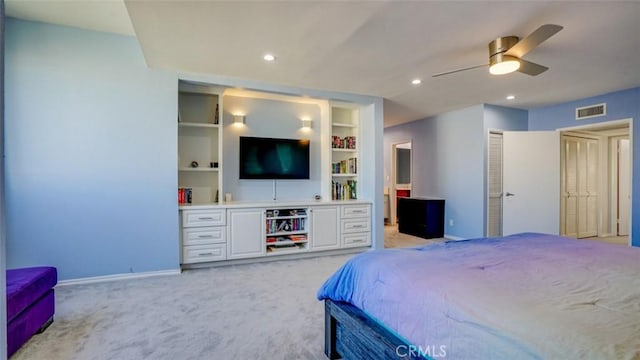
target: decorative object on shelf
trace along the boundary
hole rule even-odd
[[[219,104],[216,104],[216,106],[214,118],[214,124],[219,124]]]
[[[210,162],[210,167],[213,168],[218,168],[218,162]]]
[[[195,168],[197,168],[199,165],[197,161],[193,161],[190,163],[190,167]]]
[[[314,196],[315,201],[316,200],[321,200],[321,195],[317,194]]]
[[[225,193],[225,202],[231,202],[232,200],[232,194],[230,193]]]

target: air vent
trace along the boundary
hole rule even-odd
[[[576,108],[576,120],[579,120],[606,115],[606,103],[601,103],[603,104],[592,105],[584,107]]]

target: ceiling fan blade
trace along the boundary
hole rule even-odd
[[[512,47],[505,52],[505,55],[514,56],[520,58],[529,52],[543,42],[564,28],[558,25],[547,24],[541,26],[528,36],[517,43]]]
[[[481,64],[483,65],[479,65],[468,67],[452,70],[444,72],[433,74],[432,77],[437,77],[450,74],[459,72],[473,69],[481,67],[485,67],[489,65],[487,64]]]
[[[548,70],[548,67],[543,66],[538,64],[521,59],[520,60],[520,67],[517,71],[528,75],[535,76],[540,74]]]

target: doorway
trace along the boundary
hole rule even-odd
[[[412,188],[411,184],[412,174],[412,144],[411,140],[405,140],[393,144],[391,149],[392,153],[391,160],[391,180],[389,196],[390,214],[390,225],[396,225],[399,221],[398,217],[397,206],[399,197],[410,197]]]
[[[566,130],[562,132],[563,142],[563,152],[561,171],[562,182],[561,213],[561,234],[577,238],[587,238],[621,244],[630,244],[629,231],[630,218],[631,168],[632,161],[630,133],[630,121],[615,121]]]

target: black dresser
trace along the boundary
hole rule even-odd
[[[444,237],[444,226],[445,220],[444,216],[445,206],[445,200],[443,199],[420,197],[403,197],[398,199],[398,231],[402,233],[408,234],[424,238],[439,238]]]

